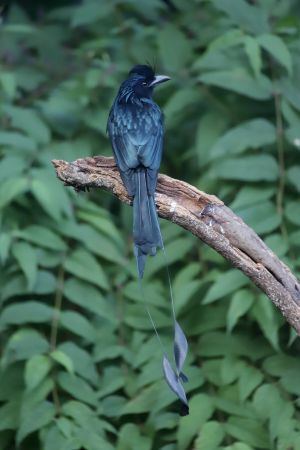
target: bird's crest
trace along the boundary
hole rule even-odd
[[[155,75],[154,69],[149,65],[136,65],[130,70],[129,75],[139,75],[144,77],[145,79],[150,81],[154,79]]]

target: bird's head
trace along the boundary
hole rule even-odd
[[[153,91],[154,87],[163,82],[170,80],[170,77],[163,75],[156,75],[152,67],[148,65],[135,65],[130,71],[127,80],[123,83],[121,88],[124,92],[129,91],[136,97],[139,99],[144,98],[151,98]]]

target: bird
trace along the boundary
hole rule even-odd
[[[143,278],[146,259],[147,255],[155,256],[158,248],[163,247],[154,196],[157,182],[158,171],[161,163],[163,146],[164,126],[163,114],[159,107],[152,99],[153,90],[158,85],[169,80],[170,76],[160,75],[155,75],[153,67],[145,65],[136,65],[131,70],[128,77],[121,85],[118,93],[109,114],[107,131],[111,142],[114,155],[122,180],[129,195],[133,197],[133,231],[134,251],[136,258],[139,277]]]
[[[108,116],[107,131],[120,175],[129,196],[133,197],[133,242],[139,280],[143,279],[147,255],[155,256],[158,248],[164,248],[155,202],[155,193],[158,175],[162,157],[164,133],[164,117],[162,111],[153,99],[154,89],[159,85],[170,80],[169,76],[156,74],[154,69],[149,65],[135,65],[130,71],[127,77],[121,84]],[[187,377],[181,371],[188,347],[186,338],[181,328],[176,320],[172,290],[168,268],[167,266],[174,324],[174,357],[176,365],[176,372],[172,367],[164,349],[149,310],[147,312],[159,341],[164,352],[163,365],[164,376],[168,385],[181,401],[180,415],[187,415],[189,410],[186,396],[181,381],[187,381]]]

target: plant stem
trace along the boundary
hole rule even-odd
[[[276,122],[277,142],[277,146],[279,169],[279,180],[277,196],[277,209],[278,213],[282,218],[283,212],[283,204],[285,185],[285,167],[284,154],[283,131],[283,124],[281,112],[281,95],[275,91],[274,96],[275,108]]]
[[[55,351],[57,344],[57,338],[58,330],[60,315],[62,304],[63,293],[64,273],[64,269],[62,265],[61,265],[58,272],[57,281],[57,285],[55,295],[54,305],[54,309],[51,327],[50,342],[50,351]],[[57,416],[59,416],[61,410],[61,406],[59,398],[59,395],[56,382],[56,370],[54,366],[53,373],[53,381],[54,383],[52,391],[53,403],[54,401]]]
[[[57,286],[55,294],[54,309],[51,327],[50,344],[51,351],[54,351],[56,349],[57,341],[58,328],[60,317],[61,308],[62,304],[63,292],[64,274],[64,270],[63,266],[60,266],[58,273],[57,284]]]

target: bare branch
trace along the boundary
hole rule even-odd
[[[248,226],[216,197],[205,193],[182,181],[171,178],[165,175],[159,175],[157,188],[156,201],[159,216],[173,222],[189,231],[218,252],[234,266],[244,272],[271,300],[279,309],[288,322],[293,326],[299,336],[300,334],[300,285],[298,281],[288,268],[265,244],[252,229]],[[113,158],[99,156],[99,157],[79,159],[71,163],[60,160],[52,161],[58,176],[65,184],[80,190],[88,187],[103,188],[113,193],[120,200],[129,204],[131,200],[123,185]]]

